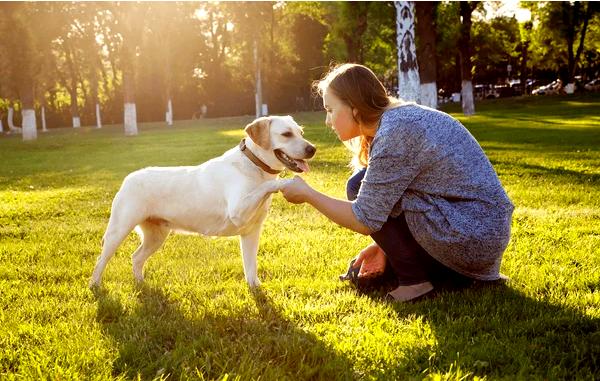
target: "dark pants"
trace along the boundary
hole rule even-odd
[[[469,281],[467,278],[440,263],[427,253],[418,243],[413,236],[407,224],[404,214],[394,218],[390,217],[380,230],[370,235],[373,239],[385,253],[387,262],[397,276],[399,285],[411,285],[429,281],[435,284],[445,284],[449,282],[459,285]],[[362,169],[351,176],[348,181],[346,189],[348,201],[356,200],[366,169]]]

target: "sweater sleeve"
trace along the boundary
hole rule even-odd
[[[394,207],[400,200],[405,191],[421,171],[423,166],[422,162],[424,147],[423,133],[412,123],[405,126],[387,125],[395,121],[384,119],[374,140],[373,140],[366,173],[361,185],[357,198],[352,205],[352,209],[357,219],[373,231],[378,231],[388,219]]]

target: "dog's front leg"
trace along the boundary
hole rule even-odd
[[[256,229],[244,235],[240,235],[240,243],[242,254],[244,272],[245,278],[249,286],[253,288],[261,286],[257,274],[257,256],[259,241],[262,225],[258,225]]]
[[[271,194],[279,191],[282,185],[282,180],[271,180],[263,183],[251,192],[243,197],[228,205],[228,214],[230,219],[234,225],[240,228],[246,225],[247,222],[250,221],[259,208],[262,203],[266,201],[268,196]]]

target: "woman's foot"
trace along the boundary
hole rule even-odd
[[[429,281],[417,284],[405,286],[400,286],[395,289],[387,294],[387,296],[393,298],[394,301],[400,301],[404,302],[412,300],[422,296],[433,290],[433,286]]]

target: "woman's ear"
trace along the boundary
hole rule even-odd
[[[352,110],[352,114],[355,121],[360,122],[360,118],[358,117],[359,113],[358,114],[358,109],[353,107]]]

